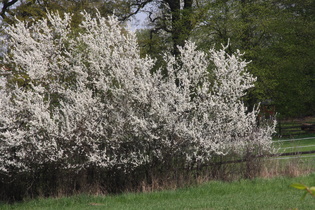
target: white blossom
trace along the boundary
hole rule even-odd
[[[25,86],[10,84],[1,77],[0,82],[0,171],[8,174],[12,170],[32,170],[33,166],[48,163],[60,163],[60,167],[66,169],[93,166],[104,168],[119,167],[125,170],[131,170],[157,159],[167,162],[169,157],[181,158],[188,164],[194,161],[201,162],[211,161],[213,156],[234,153],[241,155],[250,149],[260,148],[261,152],[271,151],[272,147],[271,135],[274,131],[274,127],[258,127],[256,120],[258,109],[248,111],[241,99],[252,86],[256,79],[245,70],[247,62],[242,61],[239,51],[229,56],[224,49],[217,51],[213,49],[206,53],[198,51],[195,44],[189,41],[180,50],[181,55],[177,58],[171,55],[165,54],[167,76],[163,75],[162,68],[151,74],[155,60],[148,57],[141,58],[135,34],[123,30],[116,17],[103,18],[98,12],[95,18],[83,12],[84,19],[80,26],[80,33],[74,34],[70,28],[71,15],[67,14],[62,18],[57,14],[49,13],[47,18],[39,21],[29,27],[26,23],[20,22],[8,29],[10,53],[5,57],[5,61],[25,81]]]

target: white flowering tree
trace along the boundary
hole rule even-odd
[[[239,51],[229,56],[224,49],[217,51],[212,49],[207,53],[198,51],[194,43],[189,42],[181,49],[179,58],[166,54],[165,58],[167,75],[162,74],[162,69],[150,74],[155,61],[148,57],[141,59],[135,35],[121,27],[115,17],[104,18],[97,14],[95,18],[84,12],[84,19],[81,23],[79,33],[72,32],[70,27],[71,15],[65,13],[62,19],[58,14],[48,14],[48,17],[30,26],[26,23],[20,22],[6,30],[10,38],[8,44],[9,50],[5,60],[13,75],[7,77],[2,77],[0,81],[0,174],[9,174],[13,171],[28,171],[46,164],[55,164],[62,169],[81,169],[92,167],[107,169],[118,168],[125,170],[133,170],[156,161],[165,164],[170,164],[174,161],[180,161],[184,164],[205,163],[210,162],[214,156],[232,154],[243,155],[249,151],[262,153],[272,151],[271,136],[275,127],[259,127],[256,122],[257,110],[248,111],[241,100],[248,88],[254,87],[255,78],[245,70],[247,62],[241,60]],[[13,83],[12,76],[17,80],[23,80],[23,85]]]

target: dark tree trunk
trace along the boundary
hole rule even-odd
[[[193,0],[185,0],[184,3],[183,8],[181,8],[180,0],[165,0],[165,1],[169,6],[171,14],[172,29],[171,34],[172,32],[173,49],[173,53],[176,57],[179,53],[178,46],[184,46],[185,42],[188,38],[193,28],[191,16],[192,18],[192,6]]]

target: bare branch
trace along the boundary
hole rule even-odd
[[[6,17],[6,13],[9,7],[18,2],[18,0],[10,0],[12,1],[7,0],[3,0],[2,4],[4,5],[2,6],[0,14],[3,19]]]
[[[131,4],[130,6],[133,7],[137,8],[135,10],[135,11],[130,13],[125,16],[124,15],[121,19],[120,17],[120,21],[124,21],[135,15],[148,4],[152,2],[154,0],[148,0],[144,1],[138,0],[136,2]]]

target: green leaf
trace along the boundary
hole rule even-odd
[[[314,195],[315,193],[315,187],[313,186],[314,187],[310,187],[309,189]]]
[[[308,192],[306,191],[301,198],[301,200],[305,199],[306,196]]]
[[[307,186],[303,185],[304,184],[295,183],[293,184],[292,184],[289,186],[297,189],[303,190],[307,189]]]

